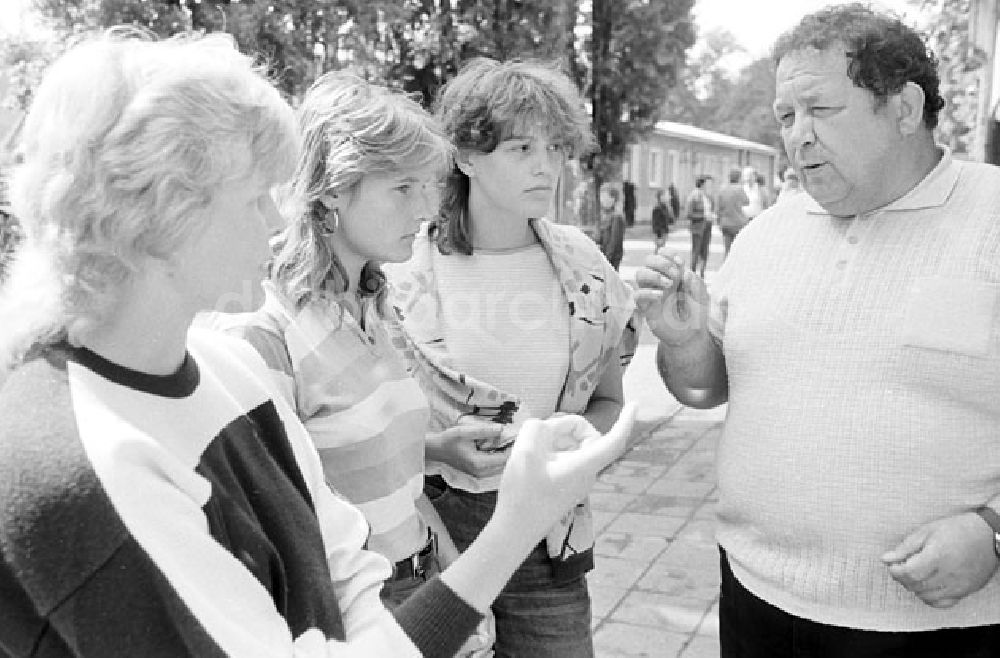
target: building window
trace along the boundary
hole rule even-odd
[[[680,153],[676,150],[668,150],[668,165],[667,178],[668,182],[677,184],[680,170]]]
[[[658,149],[650,149],[649,153],[648,170],[648,182],[649,186],[659,188],[664,186],[664,155],[662,151]]]
[[[629,181],[635,183],[638,179],[641,168],[641,151],[640,146],[636,145],[630,148],[630,162],[628,175],[623,177],[623,181]]]

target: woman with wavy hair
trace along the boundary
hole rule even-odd
[[[343,71],[324,75],[310,87],[297,113],[304,144],[288,198],[292,221],[276,238],[264,305],[258,312],[215,321],[250,342],[265,358],[317,447],[328,483],[363,512],[372,530],[367,547],[386,556],[395,567],[382,592],[387,605],[397,605],[459,555],[423,489],[427,400],[391,345],[385,301],[386,283],[380,264],[407,260],[421,223],[436,214],[439,201],[438,184],[451,162],[452,146],[432,117],[412,99]],[[465,437],[485,439],[500,429],[474,428],[463,433]],[[487,624],[477,645],[486,650],[491,643]],[[498,474],[504,461],[494,457]]]
[[[265,364],[245,341],[191,327],[194,317],[239,290],[258,292],[272,227],[280,224],[271,189],[292,173],[300,144],[294,114],[267,79],[224,36],[184,37],[158,43],[117,33],[72,48],[45,74],[24,126],[24,161],[12,181],[13,206],[26,234],[0,296],[0,363],[14,365],[0,395],[0,654],[7,656],[450,656],[463,644],[519,562],[557,516],[592,484],[598,469],[623,449],[626,426],[604,439],[573,418],[524,427],[525,447],[507,464],[502,505],[476,546],[389,614],[378,597],[390,569],[385,557],[362,549],[370,532],[362,513],[331,491],[307,432],[275,387]]]
[[[593,242],[578,230],[546,220],[567,157],[591,149],[593,142],[581,95],[566,75],[546,64],[476,59],[443,88],[436,103],[436,114],[458,151],[443,196],[442,217],[417,237],[412,260],[388,270],[395,308],[405,332],[406,353],[431,400],[433,430],[455,427],[503,427],[499,440],[457,442],[428,459],[435,505],[460,550],[471,544],[496,506],[498,477],[477,465],[484,459],[507,454],[522,422],[562,414],[580,414],[600,432],[611,426],[622,408],[622,365],[630,355],[634,332],[628,324],[634,308],[631,292]],[[496,656],[561,656],[577,658],[593,655],[590,604],[585,575],[593,566],[593,533],[589,506],[583,500],[552,527],[545,541],[538,544],[493,605],[497,631]]]

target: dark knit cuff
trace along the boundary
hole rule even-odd
[[[401,627],[426,658],[451,658],[475,630],[483,615],[470,606],[438,578],[434,577],[423,585],[392,612]]]

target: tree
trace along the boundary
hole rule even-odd
[[[403,89],[417,93],[429,104],[439,87],[454,75],[464,62],[479,56],[485,56],[500,60],[525,59],[563,60],[566,50],[567,37],[571,37],[577,11],[575,1],[557,0],[419,0],[411,10],[397,10],[390,24],[391,50],[396,56],[388,72],[389,79],[402,82]]]
[[[695,33],[691,11],[694,0],[593,0],[590,15],[590,32],[574,55],[577,81],[586,91],[591,104],[593,126],[599,147],[590,164],[599,182],[618,166],[627,145],[635,142],[652,129],[659,118],[668,92],[679,81],[686,52],[695,42]]]
[[[726,30],[715,29],[702,36],[700,51],[692,58],[686,60],[680,70],[678,82],[666,99],[662,114],[670,120],[709,129],[714,129],[715,106],[729,91],[733,83],[732,75],[723,63],[726,58],[744,51],[733,34]]]
[[[0,38],[0,75],[6,83],[0,102],[0,107],[25,111],[46,67],[55,59],[62,50],[62,42],[46,35],[32,36],[14,35]]]
[[[761,58],[744,67],[737,75],[735,79],[718,86],[714,95],[707,99],[702,109],[704,127],[712,130],[780,148],[780,139],[777,123],[773,115],[772,106],[775,95],[775,71],[770,58]]]
[[[691,0],[34,0],[36,8],[66,30],[74,26],[103,27],[124,23],[142,26],[163,37],[185,30],[224,31],[232,33],[242,50],[264,54],[278,77],[281,87],[294,102],[322,71],[350,67],[366,77],[418,94],[429,106],[439,87],[454,75],[464,62],[477,57],[559,60],[588,97],[599,150],[586,161],[599,180],[619,166],[625,147],[650,131],[660,117],[667,92],[679,82],[686,52],[695,42]]]
[[[921,9],[929,18],[924,30],[929,44],[939,61],[940,93],[947,103],[939,115],[939,123],[936,133],[937,140],[947,145],[957,154],[969,154],[977,112],[978,76],[986,60],[985,54],[976,52],[970,39],[969,24],[970,0],[910,0],[911,4]]]
[[[35,0],[34,8],[61,29],[98,28],[127,24],[142,27],[163,38],[186,30],[230,32],[243,52],[258,54],[268,62],[284,92],[292,98],[299,97],[319,72],[333,67],[336,57],[367,45],[367,34],[358,36],[359,26],[366,28],[372,24],[373,6],[386,3],[368,3],[361,0],[204,0],[193,2],[185,0]]]

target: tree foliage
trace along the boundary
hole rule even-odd
[[[464,62],[477,57],[559,60],[588,98],[600,150],[586,162],[600,178],[619,168],[625,146],[638,140],[660,120],[666,95],[680,81],[687,50],[694,44],[696,35],[691,11],[695,0],[33,0],[36,9],[64,30],[134,23],[164,37],[186,30],[230,31],[243,51],[261,53],[270,63],[283,90],[294,102],[317,76],[326,70],[350,67],[365,76],[415,93],[428,105],[439,87],[455,74]]]
[[[948,146],[957,154],[969,154],[976,124],[978,75],[986,59],[985,53],[976,53],[970,39],[969,24],[970,0],[910,0],[911,4],[923,10],[931,18],[923,28],[929,44],[939,61],[940,91],[947,104],[939,115],[939,124],[936,134],[937,139]]]
[[[16,35],[0,37],[0,64],[4,85],[4,93],[0,100],[0,107],[25,111],[30,103],[33,91],[40,81],[44,70],[62,50],[61,42],[41,36],[23,36]]]
[[[714,130],[760,143],[777,146],[779,142],[778,128],[772,112],[772,106],[775,94],[775,71],[770,58],[761,58],[744,67],[737,75],[735,80],[727,80],[725,84],[718,87],[711,112],[706,114],[707,119],[712,125]]]
[[[771,108],[775,91],[774,68],[769,56],[754,61],[734,73],[724,65],[725,59],[744,52],[730,32],[723,30],[716,30],[705,35],[699,54],[689,62],[682,72],[680,84],[667,98],[664,113],[670,120],[688,124],[780,148],[780,139]]]
[[[593,125],[600,149],[591,163],[598,179],[608,176],[620,161],[626,146],[649,132],[660,118],[667,94],[679,81],[684,65],[686,51],[695,43],[696,35],[691,11],[694,0],[593,0],[589,14],[583,12],[582,17],[585,25],[589,23],[589,33],[574,50],[571,69],[591,102]]]
[[[386,58],[386,78],[417,94],[429,103],[440,86],[454,75],[464,62],[479,56],[503,60],[516,58],[527,59],[561,60],[575,19],[576,3],[559,0],[419,0],[408,10],[397,10],[390,22],[386,42],[391,56]]]
[[[184,31],[224,31],[232,34],[242,50],[259,55],[269,63],[282,89],[292,98],[300,95],[322,67],[318,54],[331,50],[335,53],[342,47],[350,47],[357,26],[365,24],[370,3],[346,0],[142,0],[34,0],[35,9],[53,22],[57,29],[66,30],[92,29],[125,24],[142,27],[163,38]],[[333,48],[317,49],[317,44],[330,44]]]

